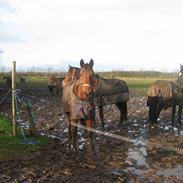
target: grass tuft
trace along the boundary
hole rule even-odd
[[[13,136],[12,134],[12,130],[13,130],[12,124],[7,118],[0,116],[0,158],[4,158],[8,156],[9,157],[13,154],[19,153],[23,153],[40,149],[42,147],[48,144],[49,140],[47,137],[43,136],[26,136],[26,139],[28,139],[28,142],[34,142],[32,143],[24,144],[22,143],[24,139],[21,133],[20,129],[17,129],[17,136]]]

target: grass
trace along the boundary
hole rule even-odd
[[[164,78],[148,77],[136,77],[138,78],[132,77],[125,77],[121,78],[121,77],[119,78],[118,76],[118,79],[122,79],[122,80],[126,81],[127,85],[130,87],[128,88],[139,89],[145,89],[147,88],[156,81],[159,80],[174,80],[174,78],[164,79]]]
[[[13,136],[12,133],[12,129],[13,129],[12,125],[9,120],[1,116],[0,117],[0,158],[7,158],[12,156],[12,154],[27,152],[39,149],[40,148],[47,144],[48,144],[49,140],[47,137],[41,136],[32,136],[27,138],[31,141],[38,142],[34,144],[22,144],[21,141],[23,136],[21,134],[20,129],[17,129],[17,136]]]
[[[119,79],[124,80],[127,84],[129,88],[131,96],[146,96],[146,92],[148,87],[156,81],[159,80],[174,80],[176,79],[169,77],[171,78],[157,77],[117,77],[117,79]]]

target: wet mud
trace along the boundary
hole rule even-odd
[[[148,122],[148,109],[145,96],[131,96],[128,106],[128,120],[119,126],[119,111],[115,105],[105,106],[104,109],[105,127],[102,129],[97,107],[96,110],[96,129],[114,134],[114,136],[107,136],[94,133],[95,145],[95,155],[89,151],[89,145],[84,130],[78,129],[79,148],[79,152],[75,153],[68,150],[67,133],[67,125],[64,113],[62,107],[62,101],[60,96],[50,96],[46,87],[24,87],[19,95],[26,100],[30,100],[32,104],[33,115],[37,130],[40,134],[45,135],[50,137],[50,143],[45,147],[37,151],[23,154],[18,154],[8,159],[0,159],[0,182],[66,182],[125,182],[129,183],[148,182],[153,183],[160,182],[170,182],[178,183],[183,182],[183,127],[176,123],[172,127],[171,118],[171,110],[162,111],[157,125],[153,129]],[[10,96],[0,105],[0,114],[11,117]],[[21,112],[21,125],[26,128],[28,124],[28,118],[22,110]],[[115,135],[121,136],[121,139],[115,137]],[[123,137],[128,138],[125,141]]]

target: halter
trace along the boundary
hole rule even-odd
[[[85,86],[90,88],[92,87],[88,84],[83,84],[80,86],[85,87]]]

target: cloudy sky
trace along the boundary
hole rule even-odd
[[[95,65],[95,70],[148,70],[171,71],[178,71],[180,63],[183,63],[183,0],[0,0],[0,66],[11,67],[12,60],[17,60],[17,68],[44,67],[50,66],[56,69],[66,70],[69,64],[79,66],[79,62],[82,57],[86,62],[93,58]]]

